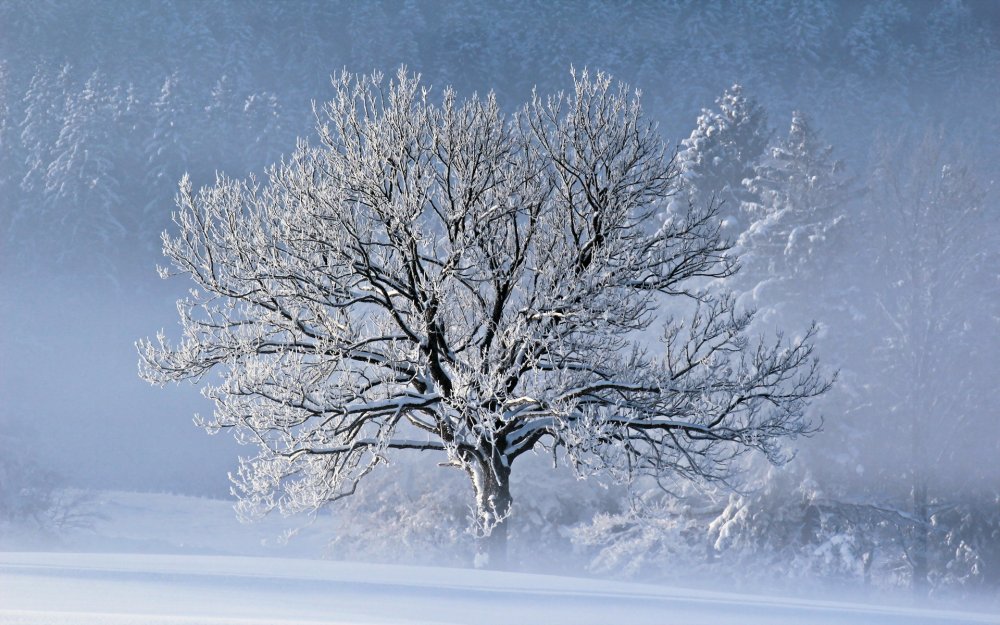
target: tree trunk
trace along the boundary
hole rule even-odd
[[[914,411],[915,418],[911,425],[911,464],[911,499],[913,516],[915,520],[914,535],[911,556],[912,577],[911,586],[914,597],[918,600],[927,598],[929,591],[929,574],[930,564],[929,559],[930,526],[928,492],[928,480],[926,472],[926,466],[929,456],[926,450],[923,428],[924,419],[920,418],[926,413]],[[922,405],[931,406],[934,398],[918,397]],[[915,379],[919,380],[923,379],[918,368]],[[927,388],[927,384],[922,384],[920,388]]]
[[[927,486],[925,481],[917,479],[912,492],[914,515],[916,519],[915,536],[912,557],[912,588],[914,595],[918,598],[926,598],[929,590],[929,525],[930,521],[928,513]]]
[[[479,534],[475,564],[477,568],[503,569],[507,568],[507,553],[508,521],[512,504],[512,498],[510,492],[510,467],[505,465],[498,454],[494,454],[488,465],[478,467],[474,470],[476,474],[472,476],[474,487],[476,491]]]
[[[875,547],[873,543],[864,552],[862,556],[863,578],[863,582],[866,595],[872,590],[872,567],[874,562],[875,552]]]

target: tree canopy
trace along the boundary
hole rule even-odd
[[[195,191],[187,179],[181,182],[176,235],[164,235],[164,251],[178,273],[190,275],[198,287],[179,306],[184,337],[179,343],[141,341],[142,375],[153,383],[209,378],[205,392],[217,405],[208,429],[233,428],[241,441],[258,446],[258,454],[244,461],[236,481],[245,513],[314,508],[354,492],[357,482],[397,449],[436,450],[467,473],[475,490],[479,529],[489,540],[492,563],[502,565],[511,466],[519,456],[542,447],[560,450],[581,475],[602,474],[627,482],[639,476],[726,479],[733,459],[750,449],[781,461],[781,439],[814,430],[803,408],[828,386],[811,355],[811,332],[797,341],[753,341],[745,333],[753,313],[735,311],[732,297],[703,289],[707,281],[736,271],[713,205],[667,203],[679,184],[676,168],[654,125],[644,120],[637,95],[604,74],[575,73],[573,92],[533,98],[514,115],[504,116],[492,95],[461,100],[448,88],[438,105],[417,78],[400,69],[395,81],[345,74],[334,78],[335,97],[322,108],[318,146],[302,142],[292,158],[270,169],[265,181],[219,178],[214,186]],[[659,349],[649,344],[647,331],[660,318],[666,319]]]

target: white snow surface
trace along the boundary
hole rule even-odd
[[[286,545],[274,538],[291,524],[276,517],[261,524],[241,525],[235,520],[228,501],[160,494],[105,492],[95,498],[96,514],[89,525],[60,533],[59,540],[45,545],[0,540],[0,625],[290,625],[294,624],[507,625],[787,625],[944,625],[1000,622],[1000,614],[992,614],[738,594],[719,589],[700,590],[584,578],[433,567],[318,560],[300,556],[318,556],[337,524],[320,517]]]
[[[1,552],[0,557],[0,623],[7,625],[88,625],[273,624],[328,623],[334,625],[381,623],[414,624],[596,624],[716,625],[792,624],[941,625],[973,623],[1000,623],[1000,615],[996,615],[755,596],[566,577],[456,569],[261,557],[124,554]]]

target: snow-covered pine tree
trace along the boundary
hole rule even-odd
[[[285,128],[286,115],[277,94],[265,91],[248,95],[244,101],[242,114],[244,129],[240,136],[243,144],[240,150],[242,167],[252,170],[280,160]]]
[[[908,27],[907,21],[912,18],[910,9],[904,0],[883,0],[866,4],[848,29],[843,42],[850,56],[863,74],[888,78],[903,79],[898,70],[912,62],[914,51],[901,36]]]
[[[115,161],[116,149],[112,121],[115,117],[117,106],[114,100],[114,92],[99,72],[94,72],[87,80],[80,92],[68,94],[62,126],[54,146],[53,159],[46,169],[44,181],[46,207],[53,222],[60,225],[73,238],[80,237],[108,251],[112,242],[123,238],[129,233],[116,213],[120,199]]]
[[[64,119],[64,113],[67,102],[66,95],[70,88],[70,76],[73,68],[66,63],[53,75],[53,70],[43,65],[37,68],[23,97],[23,115],[20,138],[26,153],[25,174],[21,181],[22,188],[27,192],[40,192],[45,186],[45,178],[48,167],[54,158],[52,151],[60,132],[60,121]]]
[[[682,193],[674,202],[690,202],[696,206],[720,205],[724,234],[734,241],[747,230],[755,217],[747,210],[758,201],[743,182],[754,176],[754,168],[770,142],[771,133],[768,128],[766,111],[754,99],[744,95],[742,87],[737,84],[726,90],[716,101],[716,108],[703,110],[689,136],[682,141],[676,159],[682,182]]]
[[[191,113],[192,105],[182,87],[180,73],[174,72],[165,77],[151,104],[151,128],[145,139],[143,146],[145,164],[142,169],[144,182],[148,191],[147,204],[159,204],[158,197],[174,188],[175,180],[192,166],[190,150],[191,146],[185,131],[187,127],[184,121]],[[156,207],[150,206],[145,208],[146,212],[152,211]]]
[[[794,307],[800,316],[826,323],[831,320],[819,318],[832,313],[827,300],[824,305],[803,306],[803,298],[817,297],[824,288],[818,276],[829,274],[828,259],[839,251],[828,238],[847,216],[852,195],[851,181],[842,162],[834,157],[832,146],[823,142],[805,114],[795,110],[787,135],[771,146],[754,167],[753,175],[743,181],[752,199],[744,204],[743,209],[755,219],[739,240],[743,270],[736,278],[737,289],[751,293],[752,306],[769,311],[760,320],[767,321],[780,308]]]
[[[16,207],[19,203],[19,184],[23,157],[20,143],[17,138],[16,127],[11,102],[13,97],[9,66],[7,62],[0,58],[0,233],[0,241],[11,236],[12,220],[15,214]]]

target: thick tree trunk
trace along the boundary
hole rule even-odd
[[[483,535],[478,540],[476,566],[498,570],[503,570],[507,568],[507,546],[508,538],[507,519],[504,518],[494,525],[488,535]]]
[[[477,546],[476,566],[494,569],[505,569],[507,565],[508,520],[512,504],[512,498],[510,492],[510,467],[501,462],[499,455],[495,455],[488,466],[477,467],[472,476],[477,499],[477,506],[480,533]]]

